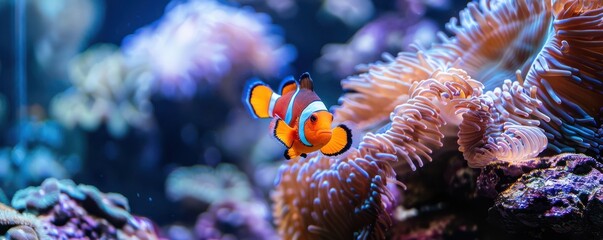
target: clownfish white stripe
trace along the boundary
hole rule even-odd
[[[290,100],[288,105],[285,117],[285,121],[287,124],[287,125],[291,126],[291,122],[293,114],[293,109],[296,97],[298,94],[300,90],[300,88],[298,87]]]
[[[277,100],[281,97],[280,95],[273,92],[271,95],[269,106],[269,115],[272,116],[273,116],[274,107],[275,107]]]
[[[322,101],[315,101],[306,106],[306,107],[302,112],[300,116],[300,120],[297,125],[299,125],[298,130],[301,142],[305,145],[309,147],[313,146],[306,138],[305,133],[304,126],[306,122],[312,114],[318,111],[327,111],[326,107]]]

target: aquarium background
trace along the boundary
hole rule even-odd
[[[265,201],[272,179],[263,179],[263,186],[254,178],[258,171],[276,173],[276,168],[257,169],[281,161],[281,147],[264,139],[269,135],[268,121],[255,121],[245,111],[240,99],[245,81],[254,77],[267,81],[276,88],[281,79],[290,76],[297,76],[306,71],[311,73],[316,85],[316,91],[328,107],[334,105],[341,94],[340,79],[354,73],[354,65],[378,61],[383,51],[394,55],[417,37],[427,46],[432,39],[413,33],[423,31],[436,32],[466,4],[454,1],[342,1],[339,11],[358,11],[357,17],[346,22],[326,10],[322,1],[266,1],[218,1],[214,3],[227,6],[234,15],[237,11],[258,12],[252,15],[272,28],[267,33],[279,39],[290,48],[285,59],[276,59],[274,64],[281,68],[263,77],[252,69],[242,69],[243,74],[220,88],[231,88],[224,92],[202,85],[188,97],[162,96],[159,91],[149,95],[152,112],[153,126],[145,129],[128,126],[127,132],[115,137],[103,122],[90,129],[62,124],[50,111],[53,98],[71,87],[69,71],[73,58],[100,44],[112,44],[119,47],[141,28],[160,24],[169,5],[188,4],[184,1],[77,1],[63,0],[49,2],[41,1],[25,1],[25,27],[18,23],[14,3],[6,0],[1,6],[4,35],[1,40],[1,88],[3,96],[2,146],[7,155],[21,146],[25,155],[23,161],[33,161],[38,147],[49,148],[39,157],[58,162],[38,167],[65,167],[65,161],[77,161],[77,166],[55,175],[52,169],[46,169],[46,174],[60,178],[67,177],[77,182],[93,185],[106,192],[118,192],[127,197],[134,213],[149,217],[160,225],[194,221],[198,212],[190,212],[179,202],[170,200],[165,191],[167,176],[177,168],[199,164],[214,167],[222,163],[231,163],[249,179],[255,196]],[[384,26],[374,26],[376,34],[372,36],[378,43],[368,42],[364,49],[341,50],[354,62],[339,68],[330,53],[325,51],[335,44],[345,44],[368,24],[380,20]],[[38,184],[45,178],[22,168],[21,174],[2,183],[9,197],[16,189]],[[25,75],[22,79],[25,83],[17,82],[16,45],[24,44]],[[25,91],[25,117],[17,121],[18,91]],[[211,54],[211,46],[191,45],[189,51]],[[15,34],[19,25],[25,28],[25,38],[19,40]],[[230,40],[235,44],[248,40],[233,33]],[[371,6],[370,9],[352,9],[357,2]],[[254,152],[275,152],[252,159]],[[270,5],[293,5],[283,11]],[[184,59],[176,57],[171,59],[177,66]],[[245,55],[232,55],[231,58],[249,58]],[[210,14],[199,8],[195,14]],[[156,50],[160,55],[163,46],[158,45]],[[56,115],[62,115],[65,110],[58,109]],[[421,21],[429,21],[429,25],[423,27]],[[142,86],[124,86],[115,88],[133,88]],[[166,45],[177,43],[167,39]],[[229,18],[214,20],[228,22]],[[384,17],[391,17],[390,21],[380,19]],[[413,26],[419,29],[409,31]]]
[[[101,192],[119,193],[127,199],[130,213],[150,219],[160,237],[172,239],[218,239],[228,234],[233,238],[263,239],[278,238],[272,218],[270,197],[279,167],[284,162],[283,147],[270,135],[269,120],[252,118],[241,100],[245,83],[258,78],[276,89],[282,79],[295,78],[308,71],[314,80],[314,89],[328,107],[336,105],[343,92],[340,80],[365,71],[373,63],[392,59],[398,52],[415,50],[414,43],[428,49],[437,39],[437,32],[445,31],[445,24],[467,6],[467,1],[435,0],[250,0],[230,1],[196,0],[183,1],[143,0],[0,0],[0,158],[0,202],[9,205],[18,190],[41,185],[47,178],[70,179],[75,183],[94,186]],[[72,186],[67,182],[44,183]],[[426,185],[421,188],[439,187]]]

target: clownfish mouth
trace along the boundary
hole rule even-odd
[[[332,133],[332,131],[330,130],[319,130],[318,132],[317,130],[317,135],[319,136],[325,134],[331,135]]]

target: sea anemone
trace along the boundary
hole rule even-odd
[[[270,24],[270,18],[266,15],[254,12],[249,9],[233,7],[216,1],[194,0],[181,3],[176,0],[168,6],[165,16],[155,24],[140,29],[134,34],[124,39],[123,48],[130,64],[145,66],[147,70],[158,80],[158,90],[167,97],[189,97],[196,92],[198,86],[205,88],[215,87],[221,84],[233,88],[227,81],[241,79],[252,73],[267,76],[277,76],[280,70],[288,66],[296,55],[292,46],[282,44],[282,38],[276,32],[274,26]]]
[[[549,142],[548,148],[556,153],[565,152],[578,152],[600,157],[603,150],[603,137],[597,131],[602,123],[603,107],[603,40],[603,3],[599,1],[556,1],[555,6],[555,20],[552,25],[552,29],[542,50],[537,56],[526,78],[524,86],[529,87],[534,86],[538,88],[537,97],[544,103],[540,110],[551,118],[551,122],[542,122],[542,127],[546,132]]]
[[[392,223],[391,213],[386,211],[393,203],[393,198],[386,185],[394,173],[386,162],[378,161],[371,161],[361,158],[356,150],[346,158],[342,159],[336,159],[325,157],[319,154],[311,154],[305,159],[300,158],[292,160],[281,166],[276,182],[277,188],[271,197],[274,201],[273,215],[278,226],[278,233],[287,239],[366,239],[370,238],[383,239],[387,230]]]
[[[319,238],[350,238],[349,232],[369,238],[383,238],[383,232],[387,230],[389,215],[382,210],[390,194],[382,185],[376,185],[376,202],[369,206],[371,217],[363,217],[355,211],[358,199],[364,199],[373,186],[375,177],[385,181],[405,172],[408,166],[413,170],[425,160],[430,161],[432,151],[442,146],[442,137],[457,136],[460,149],[471,167],[480,167],[491,161],[513,161],[534,157],[547,147],[548,140],[552,140],[552,148],[565,138],[581,145],[580,151],[599,147],[596,128],[570,128],[574,122],[587,123],[594,127],[596,119],[592,117],[546,117],[551,112],[561,114],[564,109],[554,107],[552,103],[563,104],[583,116],[588,112],[595,114],[601,107],[600,77],[599,47],[593,48],[600,36],[594,28],[600,26],[602,9],[588,10],[599,6],[583,2],[566,4],[544,1],[484,1],[469,3],[467,9],[461,12],[460,23],[454,17],[446,27],[456,36],[439,35],[441,42],[428,49],[416,46],[417,52],[402,52],[388,62],[369,65],[368,72],[342,80],[342,87],[349,91],[339,101],[343,104],[335,109],[335,122],[352,122],[363,136],[357,149],[352,149],[348,155],[335,159],[317,155],[291,161],[282,167],[275,197],[275,217],[280,233],[288,238],[306,237]],[[366,173],[352,187],[341,183],[351,174],[344,166],[353,166],[355,171]],[[577,98],[576,102],[562,101],[557,91],[569,93],[575,89],[586,94]],[[565,89],[552,91],[554,85],[539,79],[556,78],[567,77],[567,83],[559,84]],[[349,193],[359,189],[364,190],[356,196]],[[586,55],[587,61],[581,60],[575,54]],[[557,35],[571,38],[555,41]],[[452,127],[452,132],[441,127],[446,124]],[[574,132],[580,132],[580,137],[570,137]],[[574,99],[564,93],[563,99]],[[396,164],[399,159],[409,164]],[[561,51],[549,46],[551,42]],[[564,71],[553,70],[556,65]],[[535,78],[536,73],[543,77]]]
[[[537,109],[543,104],[536,97],[537,87],[532,87],[528,93],[518,82],[512,82],[506,79],[503,86],[487,92],[483,95],[457,103],[458,113],[462,113],[462,121],[459,126],[458,141],[460,151],[464,153],[464,157],[468,162],[469,166],[474,168],[483,167],[487,164],[494,161],[517,161],[535,157],[547,147],[547,139],[542,129],[537,126],[541,123],[535,119],[540,119],[544,122],[549,122],[549,118]],[[518,78],[521,79],[518,71]]]
[[[110,45],[98,45],[92,47],[73,60],[70,70],[70,77],[73,87],[55,96],[51,103],[51,113],[58,121],[69,127],[79,126],[87,130],[96,130],[101,123],[106,123],[109,131],[113,136],[120,137],[127,133],[128,126],[133,126],[140,129],[148,129],[152,122],[152,106],[150,102],[150,91],[153,83],[149,75],[142,72],[138,68],[127,65],[124,57],[117,47]]]

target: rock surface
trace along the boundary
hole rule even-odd
[[[506,168],[495,167],[495,174],[490,176],[499,176],[498,181],[490,181],[486,192],[490,194],[503,189],[513,176],[521,175],[521,172],[525,172],[516,182],[511,184],[496,197],[494,206],[489,210],[489,219],[495,225],[500,226],[509,233],[532,238],[595,239],[603,239],[603,165],[592,158],[581,154],[562,154],[550,158],[546,158],[524,165],[537,168],[528,172],[529,167],[512,167]],[[483,186],[486,181],[480,177]]]

